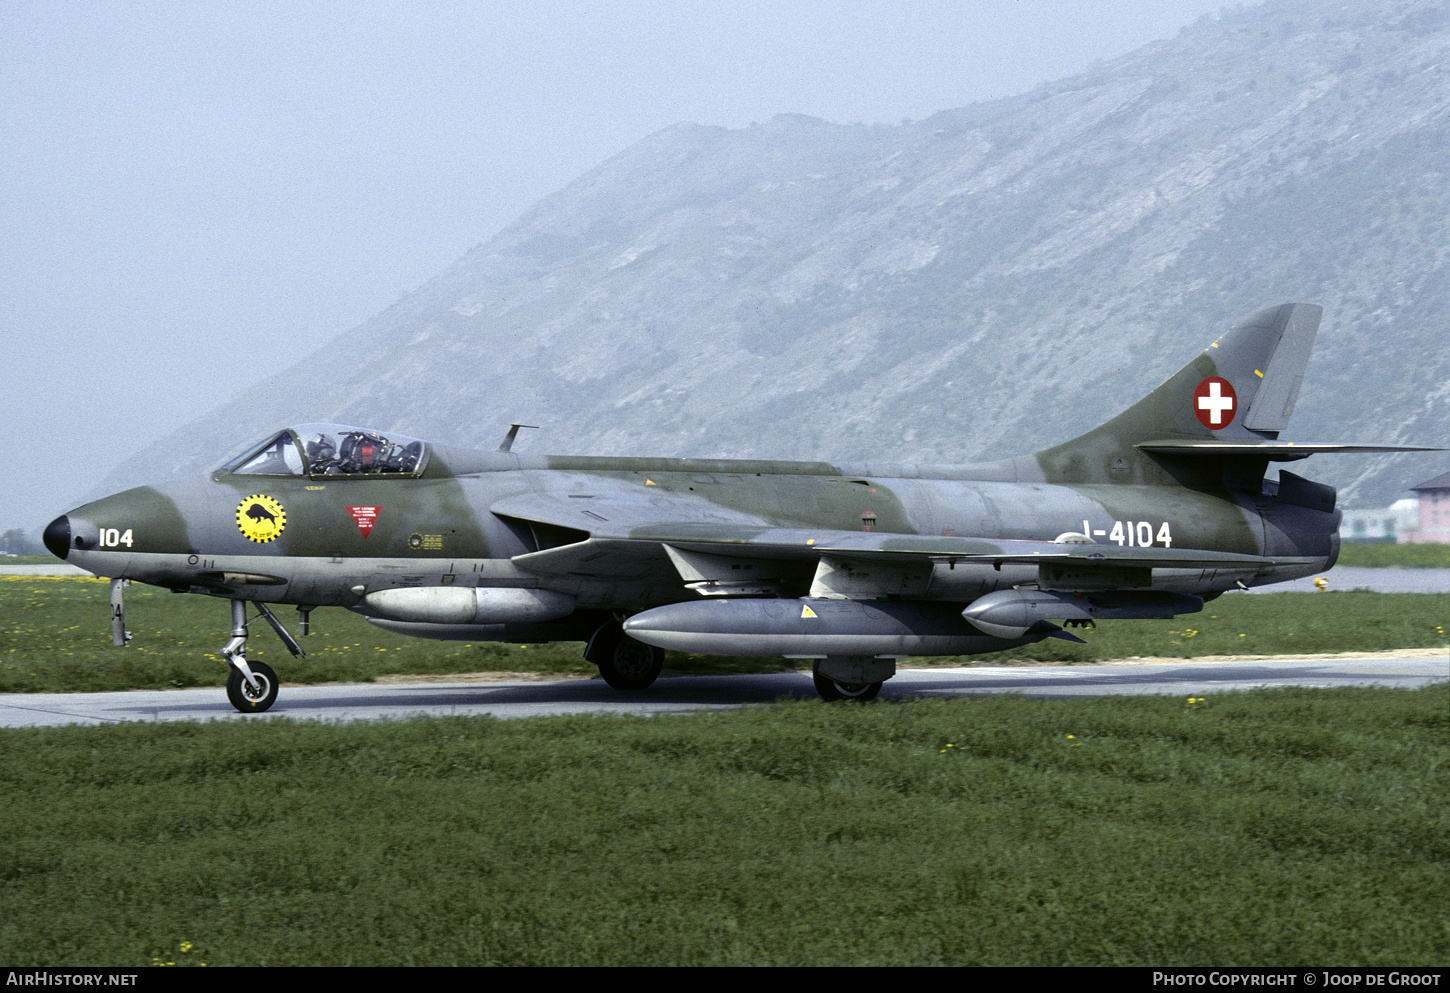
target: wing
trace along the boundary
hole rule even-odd
[[[762,595],[871,599],[926,596],[967,601],[993,589],[1023,584],[1067,592],[1118,589],[1150,589],[1167,581],[1222,590],[1267,570],[1301,560],[1192,549],[1138,548],[1063,541],[1024,541],[771,526],[758,518],[673,494],[643,500],[537,494],[501,500],[492,511],[505,519],[537,524],[577,538],[514,557],[521,570],[538,575],[610,582],[664,578],[676,588],[676,598],[688,589],[705,596]]]

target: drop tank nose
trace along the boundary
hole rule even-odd
[[[71,527],[68,515],[61,515],[51,522],[45,529],[43,533],[43,542],[45,546],[52,554],[61,559],[66,559],[70,549],[71,537]]]

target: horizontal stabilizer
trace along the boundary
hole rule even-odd
[[[1274,461],[1292,461],[1318,454],[1347,454],[1438,451],[1442,449],[1432,447],[1377,444],[1339,443],[1308,443],[1272,440],[1245,442],[1206,440],[1179,440],[1169,439],[1143,442],[1135,446],[1145,451],[1159,454],[1194,457],[1259,457]]]

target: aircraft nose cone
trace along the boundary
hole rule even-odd
[[[67,515],[61,515],[49,524],[43,532],[43,542],[46,548],[54,555],[62,559],[66,558],[70,547],[71,537],[70,521]]]

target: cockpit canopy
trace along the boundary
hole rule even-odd
[[[223,471],[243,475],[375,478],[380,476],[415,477],[422,473],[428,461],[429,448],[423,441],[394,433],[326,423],[312,423],[290,426],[222,467]]]

